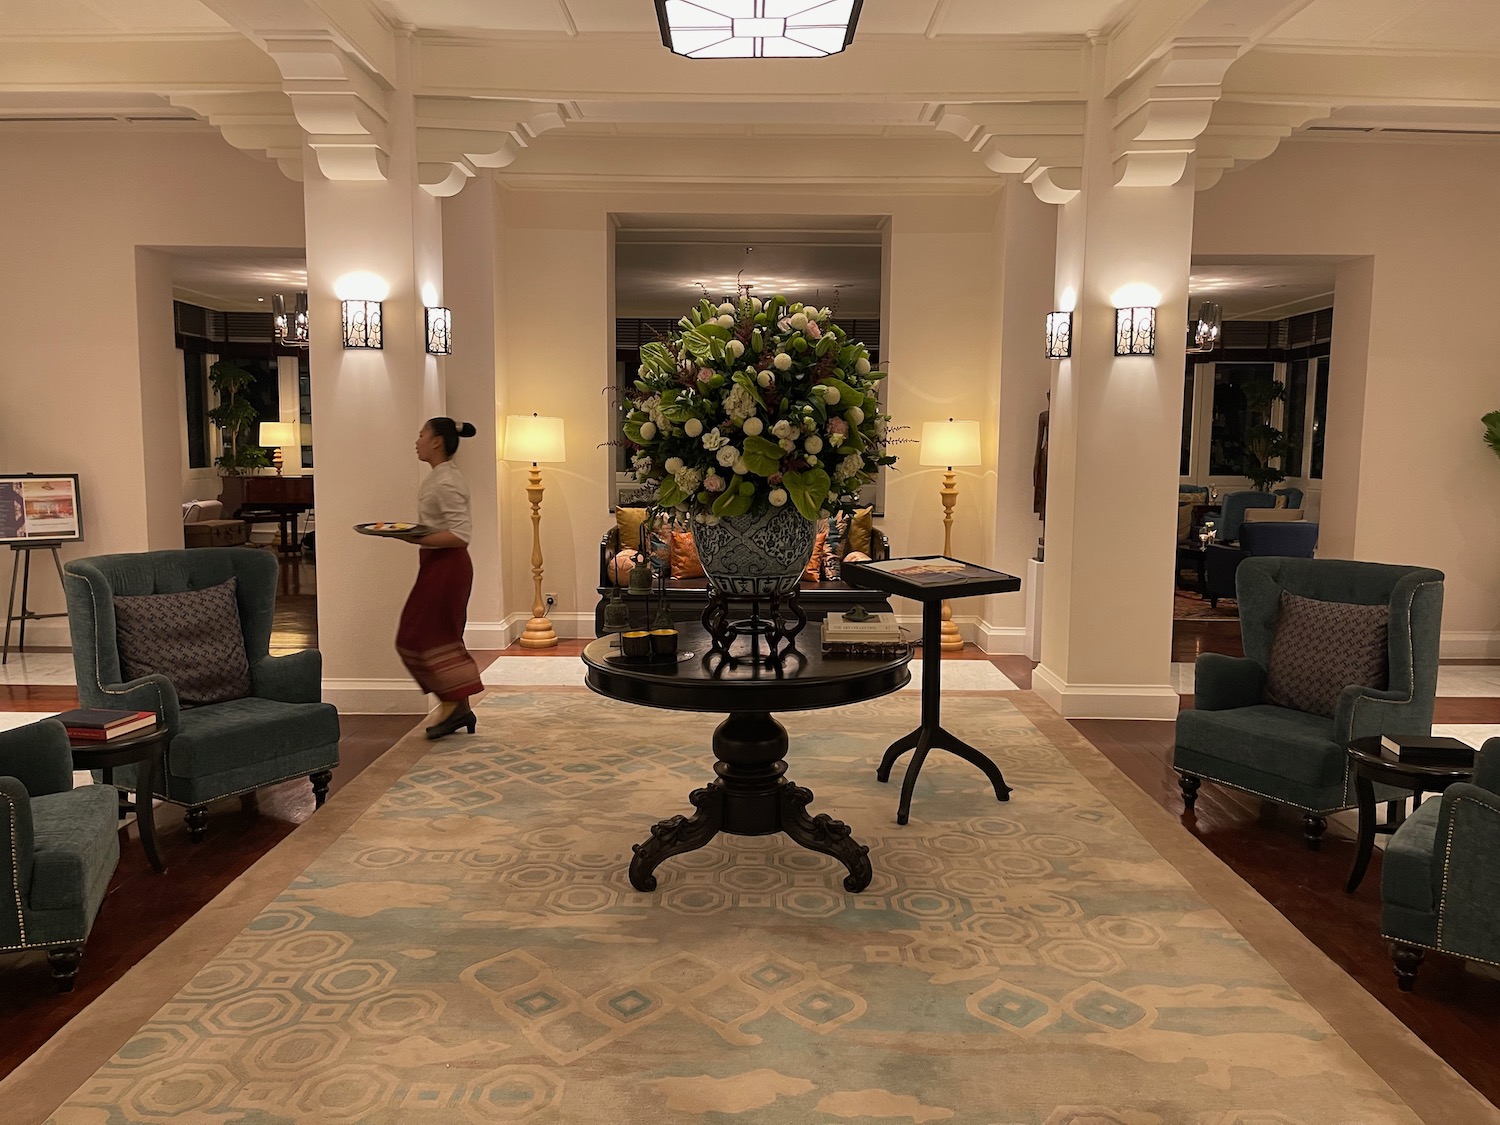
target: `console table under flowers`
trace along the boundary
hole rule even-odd
[[[717,305],[705,299],[678,321],[679,331],[665,340],[644,345],[623,431],[638,480],[656,485],[658,508],[689,514],[695,545],[709,582],[723,595],[772,598],[794,590],[814,548],[816,519],[854,506],[861,488],[896,459],[887,452],[886,426],[890,416],[881,413],[876,386],[885,374],[872,367],[866,346],[850,340],[828,310],[772,296],[767,301],[745,295]]]

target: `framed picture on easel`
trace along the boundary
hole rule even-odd
[[[77,542],[84,539],[78,474],[26,475],[0,475],[0,545]]]

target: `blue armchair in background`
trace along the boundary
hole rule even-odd
[[[206,832],[206,804],[218,798],[243,794],[283,780],[310,776],[317,806],[322,805],[338,758],[339,722],[335,707],[321,702],[321,656],[315,649],[282,656],[268,655],[279,567],[272,554],[248,548],[202,548],[198,549],[101,556],[67,562],[63,571],[79,696],[83,707],[154,710],[169,729],[163,769],[156,773],[156,796],[185,808],[191,839],[199,842]],[[184,592],[220,585],[232,577],[237,580],[237,604],[250,676],[249,696],[200,706],[180,706],[178,691],[167,677],[154,673],[124,684],[116,630],[114,597]],[[115,785],[134,787],[134,766],[115,770]]]
[[[1318,847],[1330,813],[1357,806],[1346,747],[1354,738],[1391,733],[1430,734],[1435,698],[1444,575],[1436,570],[1359,561],[1252,557],[1239,564],[1237,584],[1244,658],[1203,653],[1196,661],[1195,707],[1177,716],[1173,765],[1178,773],[1186,810],[1192,811],[1203,778],[1303,810],[1305,842]],[[1283,591],[1316,601],[1389,607],[1386,686],[1383,690],[1349,683],[1339,694],[1331,716],[1312,714],[1264,702],[1263,695]],[[1377,801],[1405,799],[1405,792],[1377,784]]]
[[[72,759],[67,735],[62,723],[49,719],[0,733],[0,832],[10,843],[0,853],[0,950],[45,949],[60,992],[72,991],[83,948],[119,859],[118,800],[115,789],[97,784],[73,789]]]
[[[1245,490],[1226,494],[1218,512],[1208,514],[1204,521],[1205,525],[1213,524],[1217,541],[1221,543],[1238,542],[1245,512],[1248,508],[1274,508],[1276,504],[1275,498],[1271,493],[1249,490]]]
[[[1239,546],[1211,544],[1205,552],[1205,592],[1212,606],[1217,606],[1219,598],[1234,598],[1236,594],[1236,573],[1244,559],[1255,556],[1272,556],[1306,558],[1313,557],[1318,538],[1319,524],[1305,521],[1262,523],[1247,522],[1242,525]]]
[[[1391,950],[1400,990],[1411,991],[1426,949],[1500,966],[1500,738],[1490,738],[1481,750],[1472,782],[1451,785],[1439,796],[1424,801],[1396,830],[1385,849],[1382,871],[1382,934],[1392,942]]]

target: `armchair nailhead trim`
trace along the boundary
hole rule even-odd
[[[6,948],[26,948],[27,944],[24,914],[19,887],[19,864],[17,830],[17,810],[14,800],[8,794],[0,793],[0,797],[7,803],[10,820],[10,843],[12,882],[18,925],[22,946]]]
[[[1457,831],[1450,813],[1450,829],[1444,848],[1442,882],[1442,893],[1438,906],[1437,941],[1442,944],[1449,890],[1449,877],[1452,860],[1454,839]],[[1491,807],[1481,802],[1460,796],[1453,798],[1453,806],[1466,803],[1471,804],[1486,813],[1493,813]],[[1481,958],[1470,958],[1476,960],[1484,960]]]

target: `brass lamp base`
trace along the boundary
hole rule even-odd
[[[965,643],[956,623],[952,619],[952,612],[950,604],[945,601],[942,606],[941,649],[945,651],[958,651],[963,649]]]
[[[550,620],[544,617],[534,617],[528,621],[518,642],[522,647],[534,649],[548,648],[557,646],[558,640]]]

